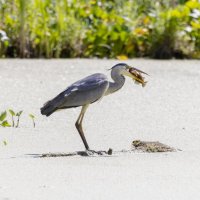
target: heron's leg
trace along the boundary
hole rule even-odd
[[[89,146],[88,145],[85,137],[84,134],[82,127],[82,123],[84,115],[89,105],[89,104],[85,105],[84,105],[81,110],[81,112],[75,124],[76,127],[83,142],[86,149],[87,150],[89,150]]]

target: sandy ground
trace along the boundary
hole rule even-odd
[[[129,153],[105,157],[83,157],[79,156],[51,158],[38,158],[27,154],[33,154],[66,152],[72,152],[85,149],[74,125],[81,108],[58,112],[48,118],[40,115],[39,109],[44,102],[58,94],[70,84],[83,77],[96,72],[102,72],[109,75],[110,71],[105,70],[116,64],[117,60],[105,60],[74,59],[70,60],[0,60],[0,111],[12,108],[16,111],[24,110],[20,124],[20,128],[0,128],[0,200],[64,200],[84,199],[89,200],[112,199],[141,200],[145,199],[168,200],[200,200],[200,61],[180,61],[176,60],[166,61],[140,60],[127,60],[128,63],[150,74],[149,82],[145,88],[134,84],[132,80],[127,79],[123,89],[112,95],[104,98],[99,102],[90,106],[84,121],[84,128],[88,142],[91,148],[97,150],[107,150],[112,147],[114,151],[125,149],[130,150],[132,141],[138,139],[146,141],[159,141],[183,151],[164,153]],[[36,117],[36,128],[34,128],[28,116],[32,112]],[[2,142],[7,141],[7,146]]]

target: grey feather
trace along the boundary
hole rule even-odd
[[[72,84],[72,85],[68,87],[62,92],[54,98],[46,103],[41,109],[41,113],[44,115],[48,116],[50,115],[57,110],[60,109],[75,107],[86,105],[86,104],[95,102],[96,101],[102,97],[102,96],[106,91],[108,87],[109,83],[106,76],[103,74],[98,73],[89,76],[78,81]]]
[[[120,63],[112,67],[111,76],[113,80],[113,82],[109,82],[104,74],[98,73],[88,76],[74,83],[68,87],[54,98],[46,103],[44,105],[41,109],[41,114],[48,116],[52,114],[54,112],[59,109],[65,109],[69,108],[82,106],[90,104],[95,102],[102,98],[103,96],[108,95],[118,90],[124,85],[125,79],[123,75],[121,74],[123,70],[125,70],[127,66],[125,63]]]

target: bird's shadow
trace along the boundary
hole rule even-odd
[[[111,154],[106,151],[74,151],[76,152],[62,153],[51,153],[35,154],[26,154],[26,156],[30,156],[36,158],[46,158],[55,157],[53,158],[58,157],[71,157],[75,156],[88,157],[98,157],[96,156],[104,157],[113,156],[111,152]]]
[[[33,154],[26,154],[26,156],[30,156],[36,158],[41,158],[60,157],[71,157],[75,156],[88,157],[114,157],[127,154],[134,153],[158,153],[174,152],[181,151],[180,149],[176,149],[172,147],[166,145],[162,143],[155,141],[151,142],[147,141],[134,140],[132,143],[133,147],[131,150],[125,150],[125,149],[118,151],[113,151],[110,147],[108,151],[101,151],[103,150],[98,151],[90,150],[82,151],[78,151],[66,153],[53,153]]]

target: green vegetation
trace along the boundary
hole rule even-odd
[[[12,120],[12,127],[16,126],[15,125],[14,116],[16,116],[15,112],[13,110],[9,109],[9,113],[11,114]],[[5,112],[6,112],[6,111],[5,110]]]
[[[45,58],[82,57],[98,57],[117,58],[122,59],[136,57],[169,58],[200,58],[200,0],[158,0],[154,1],[146,0],[129,0],[125,1],[121,0],[55,0],[0,0],[0,57],[25,57],[29,58],[41,57]]]
[[[35,116],[33,114],[29,114],[29,116],[31,119],[33,123],[33,127],[35,128]]]
[[[1,113],[0,116],[0,126],[5,127],[10,127],[11,126],[6,119],[7,117],[7,112],[5,111]]]
[[[16,127],[17,129],[19,127],[19,123],[20,117],[23,111],[18,111],[20,112],[16,113],[17,118],[17,122]]]
[[[23,112],[24,111],[15,112],[11,109],[9,109],[8,112],[6,111],[1,112],[0,117],[0,127],[13,127],[18,128],[19,126],[20,118]],[[35,128],[35,116],[33,114],[29,114],[29,116],[31,119],[33,123],[33,127]],[[11,122],[8,122],[10,121],[6,118],[8,117],[7,113],[9,113],[11,117]]]
[[[8,142],[7,144],[7,141],[4,140],[3,142],[4,146],[7,146]]]

